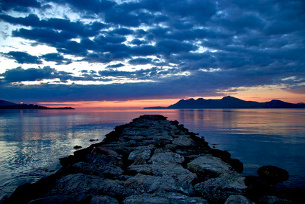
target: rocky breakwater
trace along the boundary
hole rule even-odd
[[[145,115],[135,119],[131,123],[115,127],[114,131],[108,134],[103,142],[94,144],[87,148],[76,151],[74,155],[61,159],[62,168],[53,175],[42,179],[33,184],[26,184],[18,188],[10,197],[5,199],[2,203],[122,203],[127,204],[144,203],[148,204],[185,203],[251,203],[252,195],[246,183],[246,178],[240,175],[243,169],[242,163],[236,159],[232,159],[230,153],[215,149],[211,149],[204,139],[190,132],[176,121],[170,121],[159,115]]]

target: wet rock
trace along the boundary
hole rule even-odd
[[[278,167],[273,166],[269,165],[270,166],[264,166],[259,168],[257,172],[260,177],[268,182],[273,183],[277,183],[285,181],[289,179],[289,173],[285,170]]]
[[[227,200],[226,200],[224,204],[251,204],[250,200],[248,200],[245,196],[239,195],[233,195],[229,196]]]
[[[219,159],[219,158],[208,155],[204,155],[206,156],[201,156],[195,159],[188,164],[188,168],[190,171],[200,175],[201,174],[207,177],[216,177],[224,173],[231,171],[231,166]]]
[[[218,177],[210,179],[201,183],[196,184],[194,188],[196,192],[204,198],[211,201],[219,203],[224,202],[227,200],[230,195],[244,195],[247,188],[244,181],[245,178],[239,175],[239,174],[235,172],[231,172],[229,173],[225,173]]]

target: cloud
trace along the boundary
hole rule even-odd
[[[17,68],[8,70],[2,74],[0,75],[4,76],[4,80],[8,82],[14,82],[29,81],[33,81],[45,79],[51,79],[57,77],[53,74],[57,71],[53,68],[47,67],[45,67],[41,69],[31,68],[27,69],[23,69],[20,67]]]
[[[129,60],[129,64],[134,65],[138,65],[149,64],[153,61],[152,60],[151,58],[137,58]]]
[[[2,3],[1,1],[0,6],[1,10],[6,11],[12,10],[22,12],[28,12],[29,10],[29,8],[40,8],[41,6],[41,5],[38,1],[34,0],[2,0]]]
[[[18,62],[20,67],[2,72],[7,90],[17,90],[18,88],[9,83],[25,80],[59,79],[59,82],[71,81],[78,82],[108,82],[107,85],[71,85],[71,90],[62,85],[40,85],[41,89],[47,90],[51,93],[58,88],[57,97],[68,96],[72,100],[77,91],[83,91],[82,96],[85,100],[94,99],[108,100],[117,98],[121,100],[149,97],[174,97],[216,95],[222,90],[227,90],[233,87],[248,87],[280,84],[299,93],[298,88],[304,83],[305,23],[305,3],[301,0],[288,1],[240,0],[225,1],[171,0],[144,0],[138,1],[82,0],[62,0],[40,1],[4,1],[1,6],[0,22],[11,29],[1,31],[14,39],[18,37],[20,41],[27,40],[32,48],[42,44],[54,48],[51,53],[34,56],[16,47],[12,50],[9,43],[5,48],[9,50],[1,55]],[[72,65],[80,65],[88,63],[89,67],[82,67],[77,76],[67,72],[60,72],[58,67],[70,69]],[[37,64],[45,67],[41,69],[23,69],[23,64]],[[47,68],[48,62],[55,62],[56,66]],[[32,87],[34,93],[40,93],[39,87]],[[24,86],[22,90],[31,91],[31,86]],[[284,80],[294,76],[300,76],[295,80]],[[30,73],[34,74],[38,77],[30,77]],[[16,73],[16,78],[10,73]]]
[[[16,60],[17,63],[24,64],[42,64],[42,61],[36,56],[31,55],[25,52],[15,51],[11,51],[7,53],[1,53],[8,58],[10,58]]]
[[[40,57],[46,61],[51,61],[56,62],[57,65],[68,64],[70,64],[72,61],[69,59],[64,58],[61,54],[57,53],[51,53],[43,55]]]

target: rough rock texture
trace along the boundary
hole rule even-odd
[[[103,142],[98,143],[77,151],[73,155],[60,159],[62,168],[49,177],[44,178],[33,184],[26,184],[17,188],[11,196],[1,202],[6,203],[115,203],[132,204],[136,203],[157,204],[175,203],[179,204],[196,203],[250,203],[248,195],[257,203],[260,199],[252,193],[258,189],[254,179],[248,179],[249,189],[245,184],[245,178],[239,174],[243,168],[242,162],[232,159],[230,153],[226,151],[211,149],[202,137],[198,137],[176,121],[168,121],[165,117],[158,115],[146,115],[135,119],[131,123],[115,127],[114,131],[108,134]],[[262,197],[267,194],[259,193],[263,201],[271,202],[271,197]]]

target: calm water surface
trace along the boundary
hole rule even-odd
[[[204,137],[211,147],[229,151],[233,158],[239,158],[244,164],[244,175],[256,175],[256,170],[263,165],[274,165],[288,170],[290,174],[290,180],[283,185],[305,188],[305,110],[299,109],[213,109],[209,110],[121,110],[117,111],[83,110],[0,110],[0,199],[5,195],[11,194],[16,187],[27,182],[34,182],[40,178],[51,174],[60,167],[58,158],[73,154],[75,145],[86,147],[93,143],[88,140],[93,139],[103,140],[104,136],[112,130],[115,126],[130,122],[134,118],[144,114],[161,114],[172,120],[177,120],[190,130]]]

